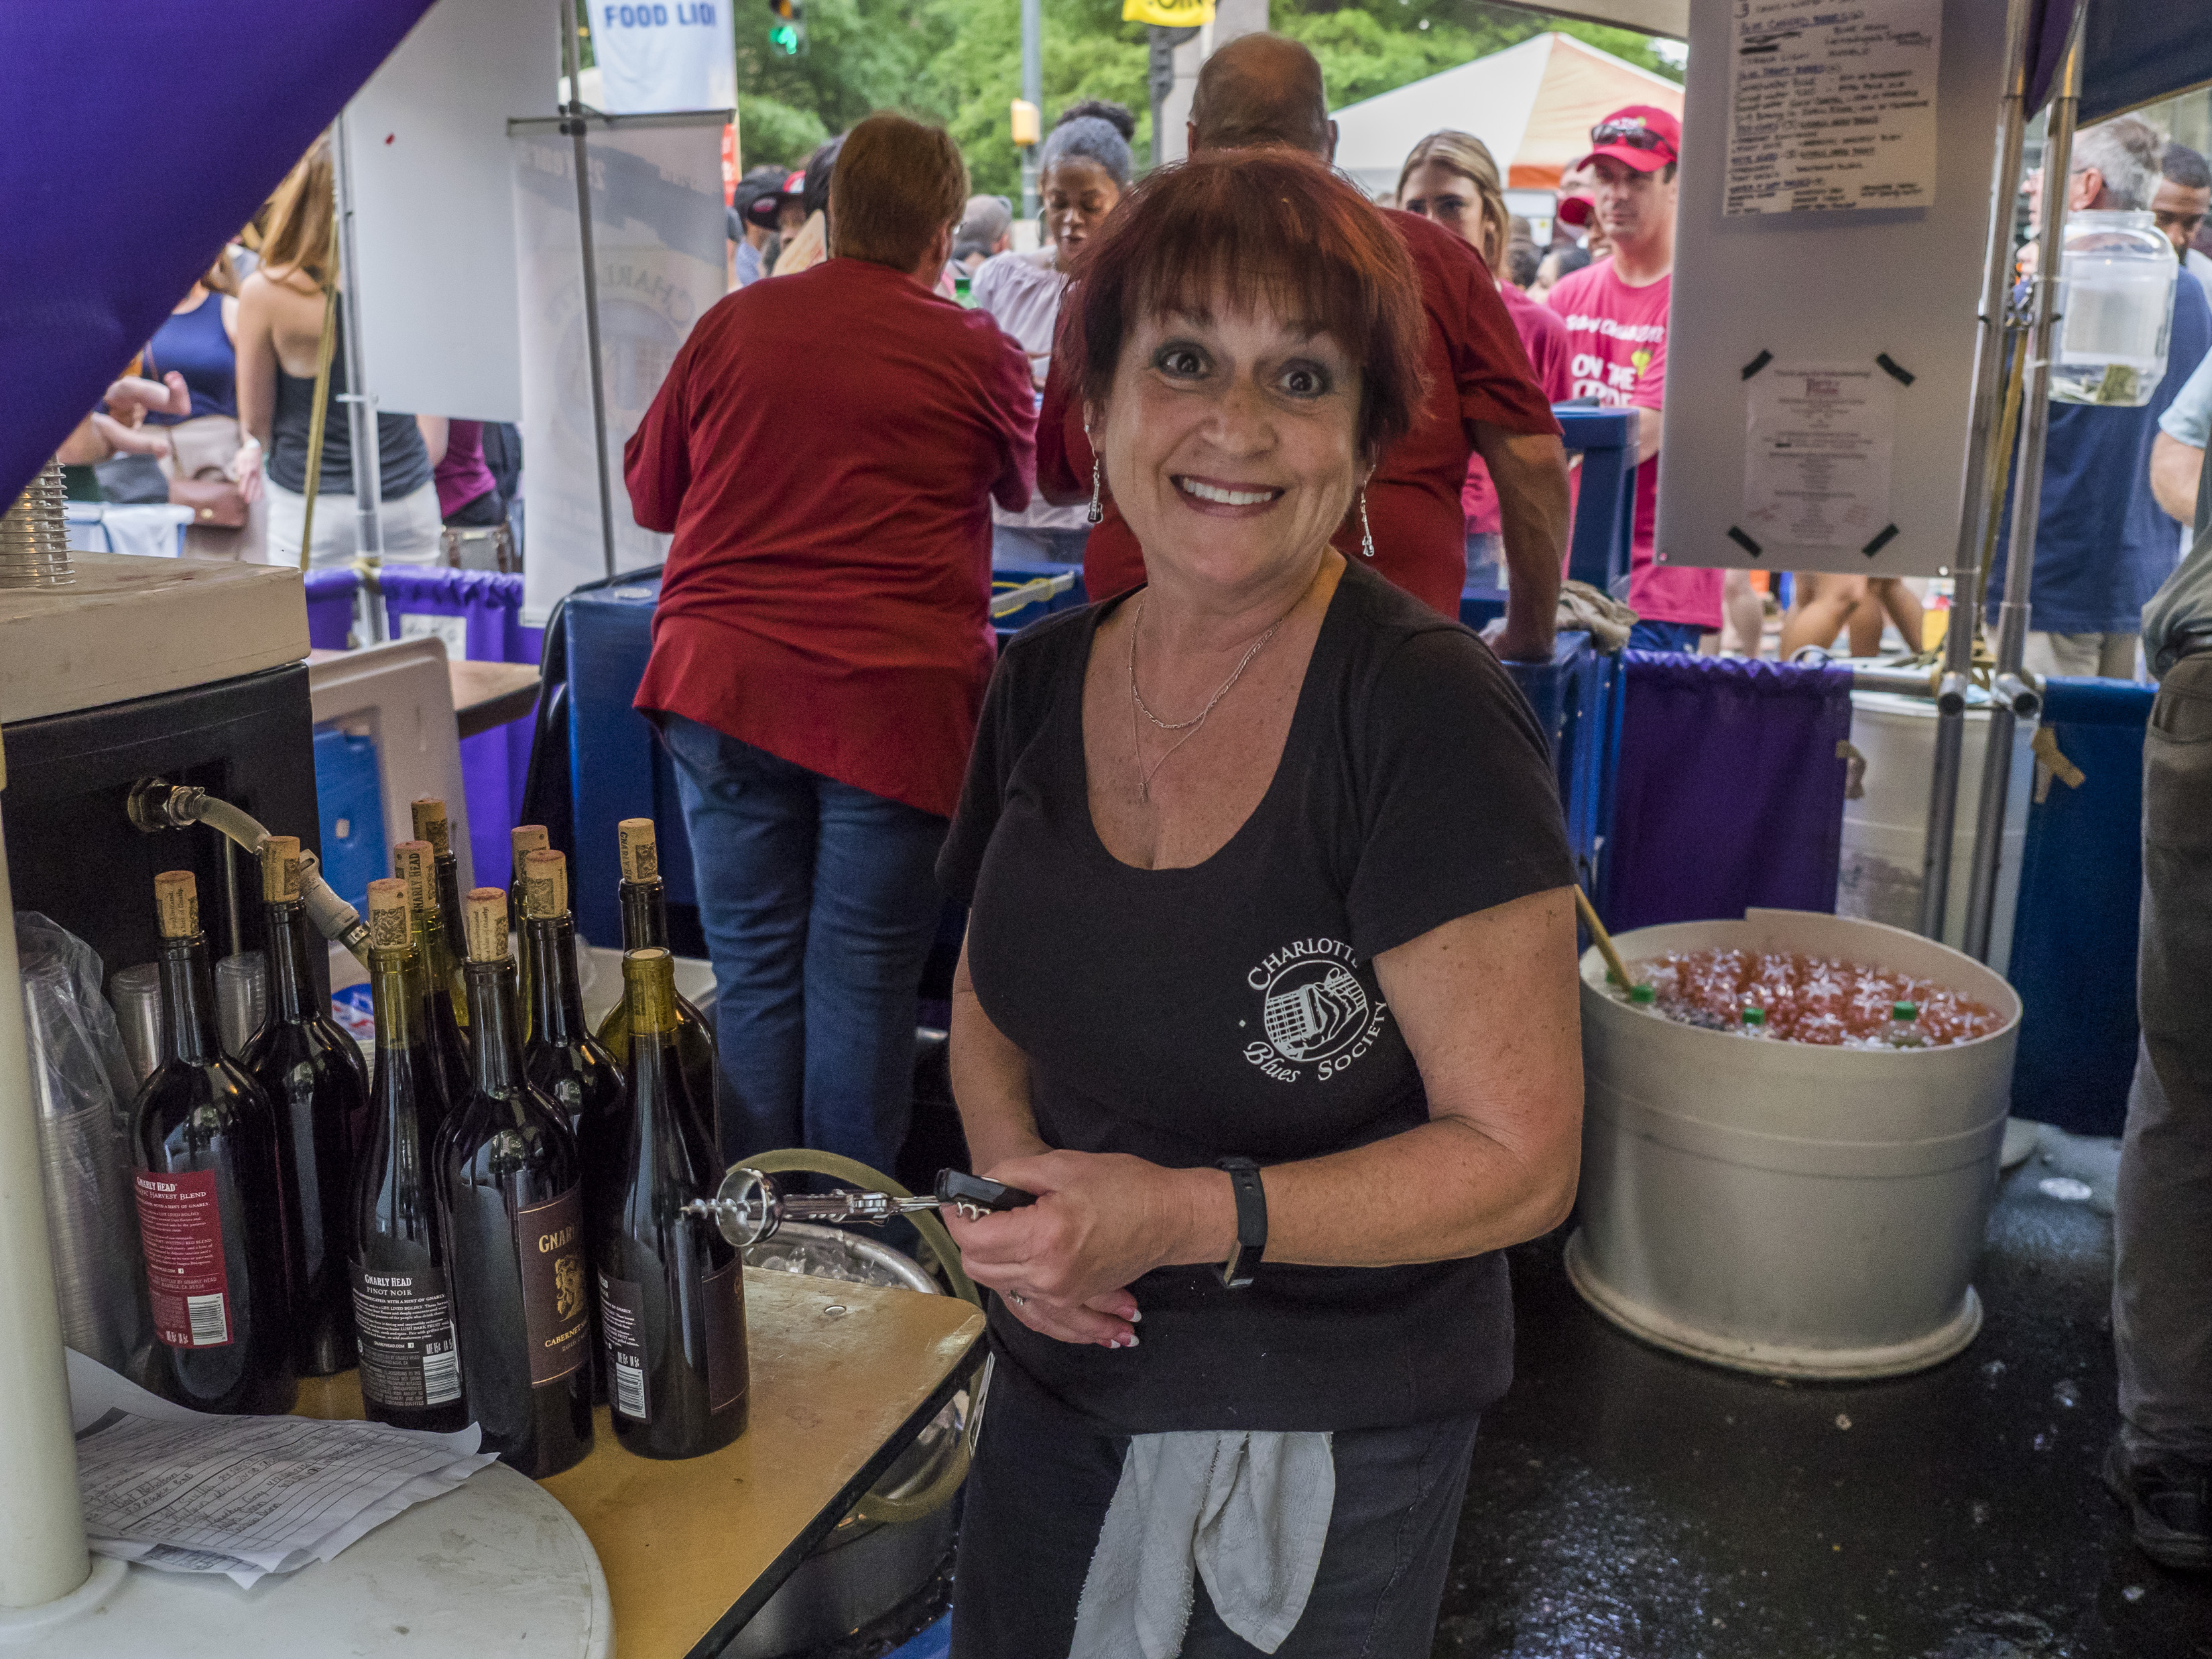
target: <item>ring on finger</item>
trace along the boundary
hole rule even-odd
[[[1026,1305],[1026,1297],[1018,1292],[1009,1291],[1007,1295],[1010,1301],[1014,1304],[1018,1306]]]

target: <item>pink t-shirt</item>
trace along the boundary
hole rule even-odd
[[[1570,275],[1551,290],[1547,301],[1564,319],[1571,352],[1571,396],[1596,396],[1601,406],[1659,410],[1662,405],[1671,276],[1638,288],[1620,279],[1609,258]],[[1657,457],[1638,469],[1632,535],[1630,605],[1645,620],[1689,623],[1708,630],[1721,627],[1723,574],[1717,569],[1657,565],[1654,558],[1658,465]]]
[[[1528,356],[1538,383],[1548,402],[1560,403],[1570,398],[1569,352],[1564,325],[1556,314],[1510,283],[1499,281],[1497,289]],[[1468,533],[1498,533],[1502,528],[1502,518],[1497,492],[1483,460],[1479,454],[1471,457],[1461,497]]]

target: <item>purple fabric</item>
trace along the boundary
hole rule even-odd
[[[408,634],[407,616],[459,616],[465,620],[466,657],[471,660],[538,662],[543,632],[520,625],[524,578],[517,574],[450,569],[386,567],[379,574],[392,638]],[[528,758],[532,720],[526,717],[465,739],[459,745],[474,876],[477,884],[506,886],[511,872],[510,830],[516,821]]]
[[[1809,669],[1765,662],[1631,651],[1624,653],[1626,687],[1608,884],[1607,923],[1615,930],[1685,921],[1736,918],[1751,906],[1833,912],[1846,763],[1837,750],[1850,731],[1850,672],[1839,667]]]
[[[2027,50],[2027,111],[2031,115],[2042,108],[2049,98],[2063,58],[2076,0],[2041,0],[2029,16]]]
[[[331,568],[307,571],[304,577],[311,647],[318,649],[343,650],[349,648],[361,578],[352,569]]]
[[[172,0],[124,9],[83,3],[0,5],[0,60],[10,93],[0,108],[0,200],[7,204],[7,234],[0,238],[0,385],[9,388],[9,417],[0,423],[0,500],[13,500],[161,324],[228,238],[252,216],[283,175],[425,11],[428,0],[348,0],[306,6],[289,0]]]

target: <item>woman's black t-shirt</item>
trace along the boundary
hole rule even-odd
[[[1443,923],[1574,879],[1547,744],[1519,691],[1480,641],[1355,564],[1346,569],[1319,630],[1276,774],[1256,809],[1222,848],[1198,866],[1152,871],[1121,864],[1102,844],[1090,814],[1082,733],[1083,684],[1093,637],[1109,602],[1039,623],[1010,644],[993,677],[958,812],[939,866],[947,891],[970,902],[969,967],[982,1009],[1030,1060],[1033,1107],[1041,1138],[1058,1149],[1132,1154],[1171,1167],[1204,1166],[1234,1154],[1275,1164],[1342,1151],[1417,1127],[1430,1115],[1419,1073],[1378,987],[1372,958]],[[1374,1269],[1264,1264],[1249,1288],[1226,1290],[1212,1266],[1161,1268],[1132,1287],[1144,1314],[1135,1349],[1063,1344],[1030,1331],[994,1304],[991,1328],[1004,1354],[1063,1401],[1122,1434],[1202,1429],[1328,1430],[1397,1425],[1482,1410],[1510,1379],[1511,1315],[1505,1260],[1496,1252],[1472,1259]]]

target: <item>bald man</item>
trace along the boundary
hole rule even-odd
[[[1464,240],[1413,215],[1378,209],[1405,242],[1420,273],[1429,331],[1429,391],[1413,430],[1386,450],[1366,488],[1377,572],[1447,616],[1456,617],[1465,577],[1465,521],[1460,496],[1471,452],[1482,453],[1498,489],[1510,580],[1509,613],[1497,649],[1507,659],[1549,659],[1569,515],[1567,470],[1559,428],[1482,258]],[[1200,70],[1188,131],[1189,152],[1286,146],[1333,162],[1337,133],[1327,109],[1320,64],[1303,45],[1264,33],[1238,38],[1212,55]],[[1038,428],[1038,486],[1049,500],[1064,503],[1088,499],[1093,457],[1083,431],[1078,370],[1064,333],[1055,349]],[[1144,582],[1141,550],[1109,499],[1085,549],[1085,589],[1095,602]],[[1334,540],[1346,558],[1360,557],[1361,538],[1356,507]]]

